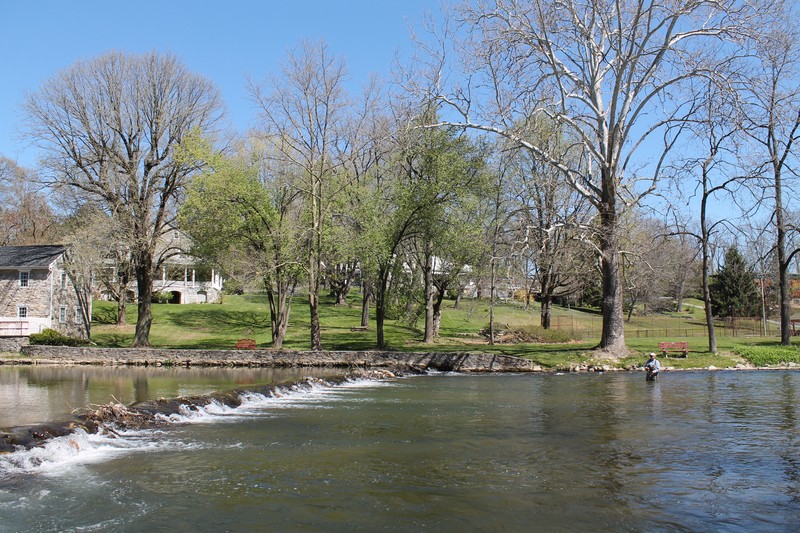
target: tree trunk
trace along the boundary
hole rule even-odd
[[[120,295],[117,301],[117,326],[125,326],[127,319],[126,307],[127,301],[126,295],[127,291],[123,290]]]
[[[442,280],[441,282],[436,284],[436,293],[433,299],[433,334],[434,338],[439,336],[442,314],[442,306],[449,283],[449,280]]]
[[[545,329],[550,329],[551,325],[551,316],[552,300],[552,296],[549,292],[547,293],[543,293],[542,296],[541,306],[540,321],[541,327]]]
[[[680,313],[682,310],[683,301],[686,281],[683,277],[678,284],[677,291],[675,296],[676,302],[676,312]]]
[[[495,256],[496,244],[493,244],[493,252],[491,261],[490,276],[490,291],[489,338],[489,345],[494,345],[495,333],[495,322],[494,318],[495,308],[495,295],[496,269]]]
[[[127,319],[126,307],[127,303],[127,290],[129,279],[128,271],[118,275],[117,294],[118,294],[117,303],[117,326],[125,326]]]
[[[310,292],[308,298],[309,303],[310,319],[311,349],[313,351],[318,351],[322,350],[321,339],[321,328],[319,318],[319,299],[317,294]]]
[[[554,287],[554,281],[550,274],[549,267],[548,267],[540,278],[541,309],[540,310],[540,324],[542,328],[549,329],[551,325],[551,316]],[[528,288],[527,292],[530,294],[532,286],[532,283]]]
[[[624,357],[627,353],[624,334],[623,294],[620,273],[620,263],[618,225],[616,209],[616,189],[615,178],[608,169],[602,169],[602,202],[600,208],[600,219],[601,225],[600,244],[603,298],[601,303],[602,319],[602,331],[600,345],[600,349],[615,357]]]
[[[710,288],[709,274],[710,266],[709,239],[709,231],[707,227],[706,216],[707,203],[709,196],[707,185],[708,181],[707,170],[704,165],[703,172],[703,186],[704,190],[701,202],[701,211],[700,215],[701,235],[702,273],[702,285],[705,315],[706,324],[708,333],[709,352],[713,354],[717,353],[717,345],[714,324]]]
[[[362,283],[362,302],[361,323],[361,327],[367,327],[369,320],[369,307],[370,301],[372,297],[371,286],[369,283]]]
[[[434,334],[434,303],[433,264],[431,246],[431,242],[426,242],[425,247],[425,264],[423,272],[424,278],[425,317],[424,337],[423,342],[428,343],[433,342]]]
[[[458,290],[456,294],[453,306],[453,309],[460,309],[460,305],[464,288],[463,286],[459,285]]]
[[[137,282],[138,302],[138,315],[133,343],[133,347],[149,347],[149,334],[152,322],[152,258],[148,255],[139,259],[136,265],[135,270]]]
[[[788,346],[791,344],[791,336],[790,325],[791,313],[789,283],[789,261],[786,256],[786,231],[784,211],[782,203],[782,180],[780,167],[776,165],[774,171],[775,212],[774,217],[777,234],[777,243],[776,247],[779,279],[780,301],[781,345]]]
[[[379,269],[378,280],[378,285],[375,296],[376,329],[377,349],[386,349],[384,331],[385,305],[389,271],[388,267]]]

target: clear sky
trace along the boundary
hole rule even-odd
[[[259,80],[277,71],[286,53],[303,39],[325,39],[332,52],[346,59],[354,90],[372,73],[388,78],[395,52],[406,53],[411,49],[409,28],[419,26],[426,11],[439,11],[436,0],[231,0],[227,2],[206,0],[143,0],[123,2],[111,0],[2,0],[0,7],[3,20],[0,33],[0,153],[26,167],[35,168],[37,152],[18,137],[22,122],[21,107],[26,93],[35,91],[46,80],[79,59],[89,59],[111,49],[135,53],[153,50],[173,52],[194,72],[205,76],[217,84],[225,101],[232,126],[241,131],[251,125],[256,113],[246,91],[246,77]]]

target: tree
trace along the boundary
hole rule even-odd
[[[687,181],[695,196],[699,198],[699,212],[695,230],[688,228],[686,224],[678,224],[678,236],[690,236],[698,243],[701,262],[701,288],[710,353],[717,353],[717,346],[711,290],[712,261],[713,257],[712,246],[714,236],[720,228],[729,223],[730,215],[714,220],[712,214],[713,205],[723,197],[729,202],[745,196],[747,176],[739,170],[743,165],[740,144],[739,114],[741,110],[738,104],[736,91],[732,90],[726,78],[734,78],[734,72],[729,76],[720,76],[724,79],[702,79],[695,94],[695,104],[689,127],[688,141],[690,145],[684,152],[683,168],[676,171],[677,175],[687,174],[692,177]]]
[[[510,143],[514,169],[511,190],[516,208],[514,220],[517,227],[517,254],[524,263],[524,274],[527,302],[533,289],[541,305],[540,324],[545,330],[551,327],[551,312],[554,299],[570,295],[579,289],[578,279],[585,274],[587,263],[587,247],[582,243],[590,232],[591,222],[594,212],[591,205],[576,191],[567,184],[561,170],[542,160],[532,152]],[[532,129],[525,135],[552,153],[560,152],[564,161],[580,159],[580,154],[572,143],[551,120],[541,120],[528,126]]]
[[[777,1],[762,22],[764,30],[757,38],[755,44],[756,65],[751,75],[742,78],[741,91],[744,102],[744,130],[763,151],[763,172],[769,179],[773,203],[771,221],[774,226],[776,239],[775,246],[780,295],[781,345],[791,344],[791,306],[789,269],[794,255],[800,252],[800,248],[789,249],[787,239],[792,230],[788,218],[786,206],[790,201],[791,187],[786,187],[786,182],[796,174],[796,144],[800,139],[800,87],[797,82],[800,71],[800,34],[796,23],[798,11],[795,5]]]
[[[470,227],[476,236],[479,225],[476,221],[470,221],[468,215],[476,210],[469,207],[470,201],[480,191],[483,160],[480,148],[468,138],[454,129],[431,130],[425,129],[417,131],[404,154],[404,162],[409,181],[409,196],[406,200],[414,205],[423,206],[418,212],[411,229],[415,236],[415,254],[423,275],[425,319],[424,342],[430,343],[437,334],[436,316],[440,313],[444,292],[452,275],[457,275],[470,259],[468,241],[476,242],[477,238],[469,239]],[[435,279],[438,272],[440,289],[437,294]]]
[[[760,297],[755,282],[755,276],[752,269],[748,268],[742,256],[737,247],[733,246],[726,251],[724,265],[715,277],[711,290],[714,314],[721,317],[750,317],[759,315]]]
[[[596,208],[599,220],[596,238],[600,253],[603,284],[601,349],[613,357],[626,353],[623,323],[619,220],[620,213],[653,191],[661,175],[663,164],[681,133],[687,111],[686,102],[672,97],[684,81],[713,72],[710,65],[702,63],[702,47],[711,39],[722,38],[730,29],[734,0],[676,0],[665,2],[638,2],[627,0],[611,3],[595,1],[498,0],[470,3],[459,12],[464,23],[456,32],[455,50],[460,54],[466,75],[452,87],[443,87],[443,81],[457,78],[443,69],[448,65],[440,51],[449,49],[446,37],[427,49],[434,57],[426,62],[428,86],[412,83],[412,90],[422,90],[449,105],[455,116],[438,124],[461,125],[503,135],[562,172],[566,181]],[[580,144],[585,159],[575,164],[526,135],[527,125],[545,115]],[[637,157],[644,145],[654,154],[648,163]]]
[[[113,250],[115,233],[113,223],[106,214],[90,205],[84,205],[66,219],[61,229],[61,239],[68,245],[64,266],[71,280],[77,296],[83,328],[87,339],[91,338],[92,307],[96,280],[103,279],[109,260],[113,258]],[[118,308],[118,316],[124,320],[124,307],[122,311]],[[120,302],[124,306],[124,297]]]
[[[211,134],[220,114],[220,99],[217,89],[207,80],[192,73],[173,55],[152,52],[142,55],[110,52],[91,60],[79,61],[44,83],[41,88],[26,98],[25,108],[29,121],[27,135],[44,150],[45,179],[51,186],[71,188],[106,211],[120,226],[119,240],[130,246],[131,259],[137,283],[138,315],[133,346],[148,346],[152,317],[151,309],[153,277],[160,265],[156,253],[159,240],[173,223],[185,185],[197,169],[193,162],[176,156],[178,148],[189,132],[199,130]]]
[[[207,170],[192,181],[188,188],[187,199],[180,211],[180,225],[194,239],[194,253],[229,269],[243,286],[248,282],[243,276],[258,276],[267,294],[269,305],[272,347],[281,348],[287,331],[292,295],[302,275],[302,248],[300,236],[302,232],[300,194],[295,185],[294,169],[281,165],[280,160],[269,156],[268,149],[258,144],[238,143],[236,154],[229,156],[215,152],[208,143],[194,143],[190,153],[206,162]]]
[[[305,40],[297,49],[290,52],[283,67],[282,78],[272,80],[267,88],[251,85],[251,93],[260,110],[263,140],[272,146],[276,157],[282,158],[283,164],[293,166],[298,177],[297,186],[303,197],[307,222],[307,233],[304,239],[307,244],[306,276],[308,281],[308,298],[311,322],[311,350],[322,350],[319,316],[319,299],[322,276],[322,261],[326,223],[332,200],[343,189],[342,182],[336,179],[339,172],[343,170],[341,153],[346,147],[345,130],[349,101],[343,86],[347,73],[344,61],[334,57],[324,42],[313,43]]]
[[[54,242],[59,222],[45,195],[38,190],[38,176],[33,172],[19,166],[8,158],[0,156],[0,226],[2,230],[0,237],[0,245],[22,245],[45,244]]]

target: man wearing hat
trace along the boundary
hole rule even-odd
[[[655,381],[660,370],[660,364],[656,357],[656,353],[650,352],[648,361],[645,363],[644,367],[647,373],[646,380],[651,381]]]

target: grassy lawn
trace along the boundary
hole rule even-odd
[[[525,343],[489,345],[479,332],[488,326],[490,308],[487,300],[462,300],[460,308],[455,310],[452,302],[446,302],[438,339],[432,344],[422,343],[423,327],[421,318],[413,325],[390,320],[385,325],[385,336],[389,349],[401,351],[477,351],[525,357],[546,368],[559,368],[582,363],[592,363],[592,351],[599,341],[600,317],[596,311],[558,308],[553,309],[553,323],[567,328],[573,341],[565,343]],[[151,345],[170,348],[231,348],[239,338],[254,338],[260,346],[270,346],[268,305],[264,294],[226,295],[222,304],[193,304],[187,305],[153,304],[153,321],[150,338]],[[700,336],[681,336],[680,332],[702,322],[702,309],[694,307],[700,304],[689,301],[683,312],[649,317],[634,317],[626,326],[626,339],[631,355],[617,362],[621,366],[642,364],[648,352],[657,351],[659,341],[690,341],[689,358],[668,357],[662,363],[676,368],[727,367],[746,361],[739,353],[763,364],[774,364],[775,359],[794,360],[797,350],[774,352],[778,338],[718,336],[718,356],[707,352],[707,338]],[[333,350],[375,350],[376,340],[373,315],[368,331],[351,331],[360,324],[360,294],[354,293],[347,306],[334,306],[331,299],[323,297],[320,312],[323,348]],[[132,345],[137,306],[129,305],[127,325],[119,327],[115,325],[115,303],[97,301],[95,305],[92,340],[99,346],[126,347]],[[307,301],[303,296],[296,296],[293,302],[284,349],[308,349],[310,323]],[[539,323],[539,305],[528,309],[516,302],[503,302],[495,307],[495,323],[502,329],[528,328]]]

